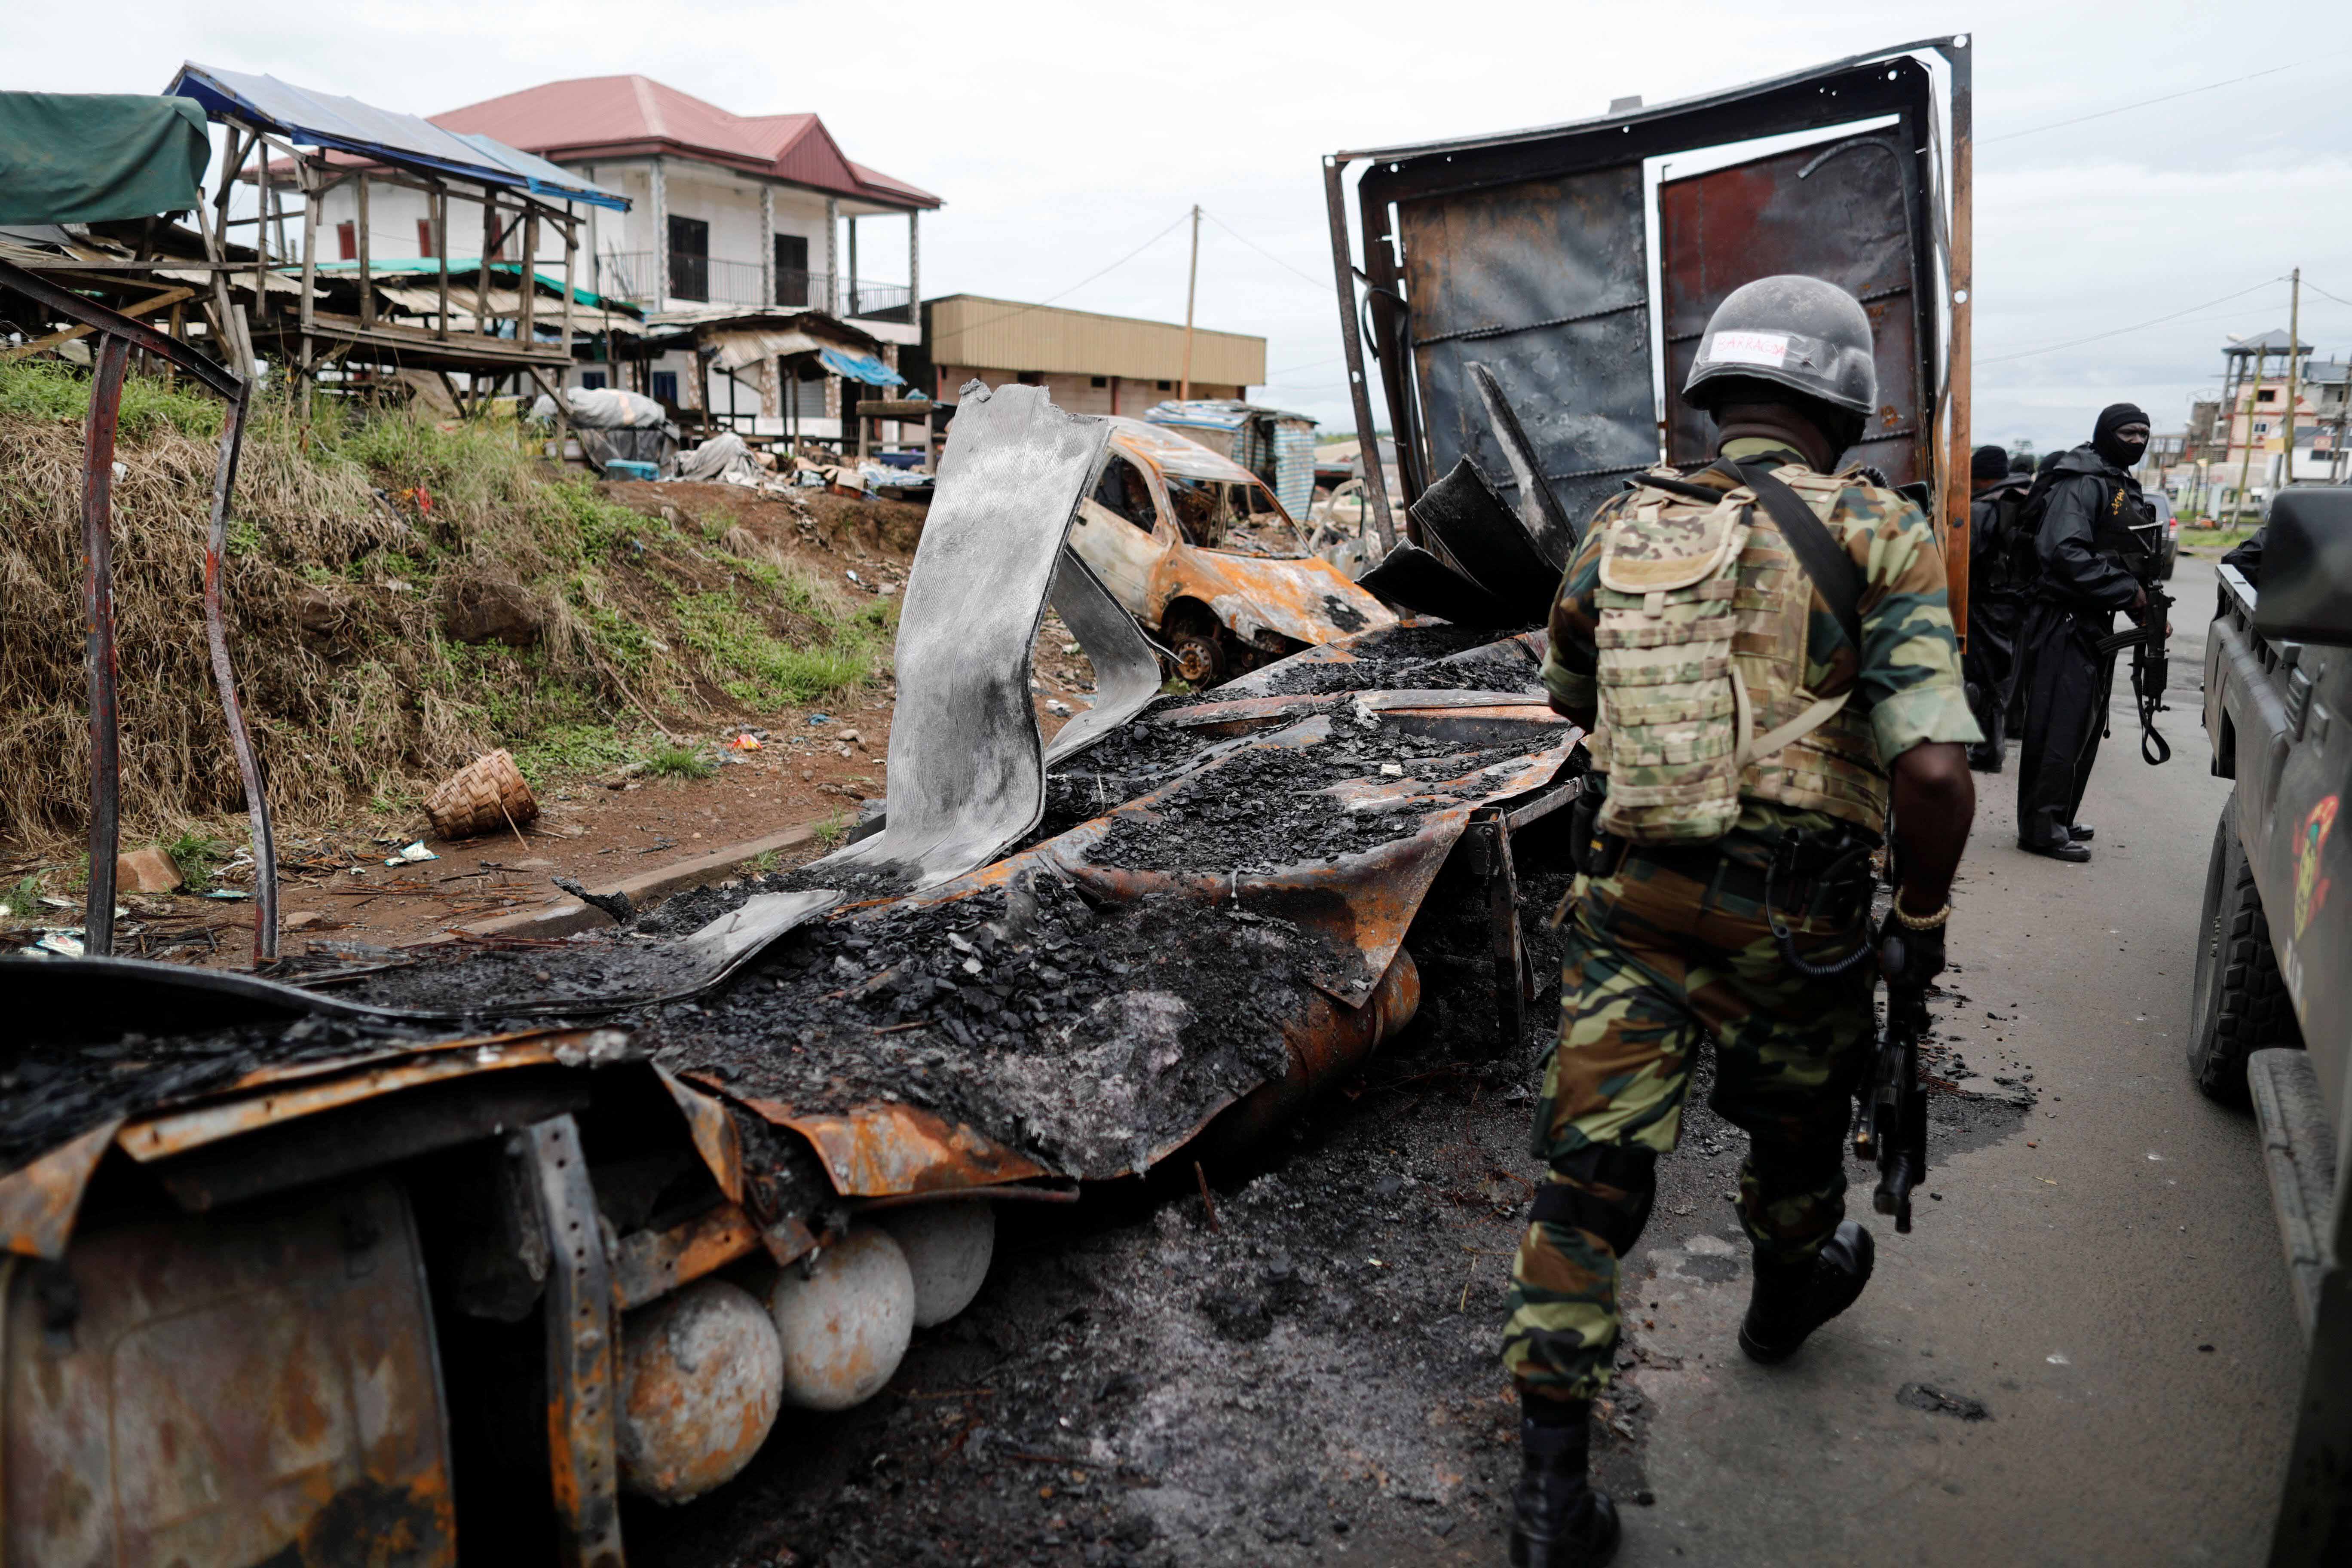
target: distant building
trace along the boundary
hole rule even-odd
[[[1150,406],[1177,395],[1185,367],[1183,325],[961,294],[922,301],[919,349],[901,355],[900,368],[915,389],[950,402],[962,384],[975,378],[991,385],[1010,382],[1044,386],[1057,405],[1072,412],[1142,416]],[[1192,335],[1191,393],[1195,399],[1246,399],[1248,387],[1266,381],[1265,338],[1196,328]]]
[[[2331,479],[2345,473],[2344,365],[2336,361],[2315,361],[2311,344],[2292,341],[2285,331],[2273,331],[2225,344],[2224,384],[2221,398],[2194,402],[2184,434],[2153,444],[2140,469],[2145,482],[2159,484],[2189,510],[2232,516],[2258,513],[2286,479]]]

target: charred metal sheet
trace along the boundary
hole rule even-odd
[[[272,1125],[148,1165],[178,1205],[191,1212],[205,1212],[373,1170],[499,1136],[512,1129],[587,1108],[593,1092],[586,1074],[566,1072],[551,1063],[485,1079],[475,1076],[414,1088],[400,1093]]]
[[[1267,631],[1300,644],[1326,643],[1390,623],[1393,615],[1356,582],[1319,557],[1262,557],[1181,545],[1169,551],[1151,581],[1151,602],[1160,616],[1179,600],[1191,599],[1207,605],[1221,624],[1246,641],[1259,640]]]
[[[763,1244],[760,1226],[742,1209],[730,1202],[667,1229],[640,1231],[621,1238],[613,1260],[616,1296],[623,1310],[636,1308],[755,1251]]]
[[[1714,422],[1681,399],[1707,320],[1728,292],[1762,277],[1792,273],[1821,278],[1844,288],[1863,302],[1874,331],[1880,402],[1853,453],[1901,485],[1934,473],[1930,391],[1923,384],[1920,312],[1930,308],[1911,240],[1914,165],[1891,128],[1832,143],[1801,148],[1659,185],[1669,460],[1681,465],[1704,462],[1713,455]]]
[[[1109,428],[1055,408],[1041,388],[1010,384],[992,390],[967,386],[950,426],[931,506],[903,602],[897,651],[898,698],[888,750],[889,821],[885,830],[814,862],[812,877],[851,876],[894,889],[928,888],[983,864],[1036,826],[1044,809],[1043,748],[1028,689],[1032,648],[1074,511],[1102,462]]]
[[[100,1124],[0,1180],[0,1234],[8,1253],[54,1259],[64,1256],[89,1177],[110,1144],[122,1119],[117,1117]]]
[[[1529,626],[1545,621],[1559,586],[1559,565],[1548,560],[1520,518],[1506,506],[1495,487],[1467,456],[1416,501],[1412,510],[1433,550],[1507,610],[1510,625]]]
[[[1509,472],[1507,456],[1466,373],[1473,360],[1487,367],[1521,419],[1541,472],[1563,508],[1580,516],[1656,458],[1643,171],[1638,161],[1582,174],[1443,195],[1400,205],[1407,314],[1404,319],[1431,473],[1444,473],[1466,455],[1490,475]]]
[[[446,1568],[456,1562],[455,1523],[441,1387],[420,1252],[407,1203],[394,1184],[380,1182],[228,1216],[149,1221],[86,1234],[47,1274],[19,1268],[5,1305],[5,1402],[0,1428],[8,1460],[0,1497],[0,1553],[11,1563],[58,1565],[399,1563],[415,1568]]]
[[[1516,412],[1489,366],[1473,360],[1465,367],[1486,413],[1490,428],[1509,467],[1517,493],[1517,510],[1524,528],[1555,576],[1563,571],[1577,543],[1580,524],[1560,504],[1543,474],[1541,462]]]
[[[841,1114],[803,1114],[793,1108],[765,1100],[746,1099],[746,1107],[776,1125],[792,1129],[810,1141],[836,1191],[845,1197],[871,1197],[1031,1181],[1052,1174],[1046,1168],[961,1124],[903,1103],[878,1103]]]
[[[680,1079],[657,1065],[655,1070],[686,1120],[694,1146],[718,1186],[732,1203],[741,1204],[744,1194],[741,1137],[728,1109],[721,1101]]]
[[[1387,602],[1416,614],[1431,616],[1465,626],[1497,628],[1525,624],[1511,607],[1428,550],[1408,542],[1401,543],[1360,580],[1363,586]]]
[[[312,1013],[350,1017],[376,1016],[374,1010],[255,976],[137,959],[89,957],[72,963],[0,956],[0,993],[8,996],[14,1023],[35,1039],[63,1045],[108,1043],[128,1033],[193,1032],[245,1024],[290,1021]]]
[[[615,1424],[617,1329],[614,1287],[588,1167],[572,1118],[566,1114],[541,1123],[520,1134],[537,1176],[544,1222],[552,1255],[545,1298],[548,1434],[559,1562],[568,1568],[624,1568]]]
[[[583,1063],[621,1059],[629,1037],[620,1030],[602,1029],[562,1032],[506,1044],[486,1041],[468,1050],[444,1050],[411,1062],[370,1068],[352,1075],[141,1119],[124,1127],[116,1139],[126,1153],[142,1163],[166,1158],[265,1127],[434,1083],[483,1073],[566,1062]]]
[[[1049,769],[1134,718],[1156,695],[1162,681],[1157,654],[1132,617],[1073,550],[1062,549],[1050,595],[1054,608],[1078,640],[1096,674],[1096,694],[1093,706],[1064,725],[1044,753],[1044,765]]]

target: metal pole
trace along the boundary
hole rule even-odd
[[[2291,272],[2291,302],[2288,382],[2283,447],[2284,458],[2283,485],[2291,485],[2294,478],[2293,464],[2296,407],[2299,395],[2299,363],[2301,350],[2299,330],[2300,269],[2297,266]]]
[[[2234,527],[2242,516],[2250,477],[2254,435],[2253,412],[2259,394],[2263,365],[2266,351],[2258,346],[2252,380],[2247,392],[2246,415],[2248,426],[2245,453],[2242,460],[2241,480],[2233,498],[2231,522]],[[2235,420],[2233,406],[2231,428],[2233,439]]]
[[[111,575],[110,500],[117,423],[129,347],[124,338],[100,331],[86,424],[82,511],[86,644],[90,750],[90,810],[84,943],[88,954],[111,955],[119,832],[119,737],[116,650]]]
[[[241,450],[241,436],[249,399],[249,387],[242,387],[229,401],[217,463],[205,563],[204,610],[210,658],[232,746],[236,757],[246,797],[255,864],[257,913],[254,932],[256,966],[275,961],[278,955],[278,889],[271,820],[260,768],[235,684],[223,605],[228,501],[233,490]]]
[[[1188,287],[1181,374],[1180,384],[1180,401],[1190,400],[1197,277],[1198,246],[1202,209],[1196,203],[1192,209],[1191,260],[1188,268]]]

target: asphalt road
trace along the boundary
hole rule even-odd
[[[2015,770],[1979,778],[1979,816],[1957,896],[1950,994],[1937,1007],[1939,1037],[1966,1056],[1979,1111],[1967,1131],[1947,1131],[1911,1237],[1869,1214],[1866,1178],[1850,1205],[1878,1235],[1877,1279],[1861,1302],[1783,1367],[1764,1370],[1741,1359],[1733,1339],[1748,1292],[1745,1244],[1724,1200],[1739,1151],[1701,1110],[1665,1172],[1661,1205],[1633,1272],[1644,1363],[1630,1379],[1651,1406],[1641,1458],[1657,1503],[1628,1510],[1627,1563],[2251,1563],[2262,1561],[2289,1436],[2300,1344],[2251,1118],[2205,1101],[2184,1068],[2195,927],[2210,833],[2230,786],[2210,776],[2197,705],[2200,650],[2214,596],[2210,562],[2183,558],[2176,583],[2170,764],[2144,765],[2126,682],[2083,814],[2100,832],[2086,867],[2025,856],[2015,847]],[[1984,1408],[1969,1420],[1914,1390],[1918,1383]]]

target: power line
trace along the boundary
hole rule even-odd
[[[2306,279],[2304,283],[2305,287],[2338,304],[2352,305],[2352,300],[2347,300],[2334,295],[2312,283]]]
[[[958,329],[952,337],[959,338],[970,332],[1052,304],[1130,261],[1189,220],[1192,213],[1188,210],[1167,226],[1126,254],[1079,281],[1047,298]]]
[[[1990,137],[1978,138],[1980,146],[2071,126],[2210,91],[2335,58],[2351,51],[2337,51],[2332,54],[2299,60],[2221,81],[2213,82],[2062,121]]]
[[[1202,214],[1231,236],[1253,250],[1322,291],[1328,291],[1333,286],[1331,279],[1318,279],[1303,271],[1252,241],[1226,224],[1213,213],[1207,212]]]
[[[2284,276],[2269,279],[2231,294],[2136,324],[2076,339],[1997,356],[1976,358],[1973,363],[1979,365],[1993,364],[2085,344],[2139,331],[2183,317],[2242,297],[2271,285],[2286,281]]]

